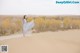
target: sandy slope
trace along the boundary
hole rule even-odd
[[[8,52],[9,53],[80,53],[80,30],[70,30],[68,31],[51,32],[44,32],[40,33],[30,34],[28,34],[33,36],[23,37],[10,39],[2,41],[0,41],[1,44],[5,44],[8,45],[9,48],[7,49],[9,49]]]

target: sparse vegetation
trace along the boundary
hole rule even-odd
[[[29,21],[34,20],[35,24],[34,28],[33,29],[37,32],[50,31],[54,31],[63,30],[76,29],[80,29],[80,16],[27,16],[27,19],[26,17],[27,22],[31,22]],[[22,25],[23,20],[22,22],[23,18],[22,20],[23,16],[21,17],[5,16],[6,17],[3,16],[2,18],[0,15],[0,36],[13,34],[16,33],[23,31],[22,30],[23,25],[22,27],[23,23]]]
[[[37,32],[46,31],[53,31],[62,30],[75,29],[80,29],[80,17],[79,15],[77,19],[77,16],[73,17],[75,16],[54,16],[56,17],[52,16],[47,17],[49,16],[38,16],[36,17],[27,17],[30,19],[31,18],[32,19],[33,18],[35,22],[35,27],[34,28]],[[28,19],[27,18],[27,20],[28,20]],[[63,25],[63,26],[62,27],[62,25]]]
[[[0,17],[0,36],[1,36],[5,35],[3,36],[8,35],[20,32],[22,31],[22,18],[17,17],[19,18],[14,17],[10,16],[12,17],[9,16],[5,17]]]

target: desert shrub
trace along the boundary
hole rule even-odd
[[[44,19],[42,18],[37,18],[34,20],[35,24],[35,29],[38,31],[42,31],[44,27]]]
[[[53,27],[52,28],[56,30],[60,29],[61,24],[61,20],[58,20],[52,19],[53,24],[52,25]]]
[[[65,30],[70,29],[80,29],[80,18],[77,19],[75,16],[75,18],[68,16],[62,16],[64,17],[56,16],[28,16],[30,17],[26,18],[27,22],[31,22],[29,21],[34,20],[35,25],[33,29],[35,29],[37,32],[50,31]],[[7,17],[3,18],[0,18],[0,36],[4,35],[8,35],[21,32],[23,27],[22,25],[24,24],[22,24],[23,20],[22,22],[23,19],[21,18]]]
[[[1,20],[3,21],[0,21],[1,22],[0,25],[0,36],[13,34],[16,33],[20,32],[21,30],[22,32],[22,20],[19,18],[18,18],[8,17],[10,18],[6,17]]]
[[[62,28],[67,29],[71,29],[72,23],[72,19],[70,18],[64,18],[63,22],[63,26],[65,27]]]
[[[61,21],[62,20],[58,20],[50,18],[44,18],[40,17],[42,18],[36,18],[35,21],[35,29],[39,31],[51,31],[49,30],[53,31],[59,29],[60,29]]]
[[[56,18],[52,17],[42,17],[44,18],[40,17],[38,17],[34,19],[35,21],[35,29],[38,31],[51,31],[62,30],[75,29],[79,29],[80,27],[80,19],[76,19],[75,17],[75,19],[71,17],[61,17],[63,18],[56,17],[58,18],[54,17]],[[62,26],[63,24],[63,28]]]
[[[22,23],[22,21],[23,20],[19,19],[15,21],[15,27],[16,31],[22,31],[22,26],[23,28]],[[17,27],[18,25],[18,29]]]
[[[33,18],[31,17],[29,17],[25,20],[27,20],[27,22],[29,22],[33,20]]]
[[[44,23],[45,27],[44,26],[45,30],[50,30],[51,27],[49,27],[53,24],[52,23],[49,19],[46,19]]]
[[[74,19],[72,22],[72,28],[75,29],[79,29],[80,27],[80,20],[78,20]]]

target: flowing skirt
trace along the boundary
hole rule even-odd
[[[35,25],[33,19],[32,21],[27,23],[28,22],[24,22],[23,25],[23,30],[24,36],[28,31],[32,30],[32,29],[34,26]]]

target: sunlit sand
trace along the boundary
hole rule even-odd
[[[0,41],[1,45],[2,44],[8,45],[8,53],[80,53],[80,30],[69,30],[67,31],[62,31],[50,32],[52,31],[37,33],[32,34],[28,34],[29,36],[24,37],[22,36],[17,38],[13,38]]]

